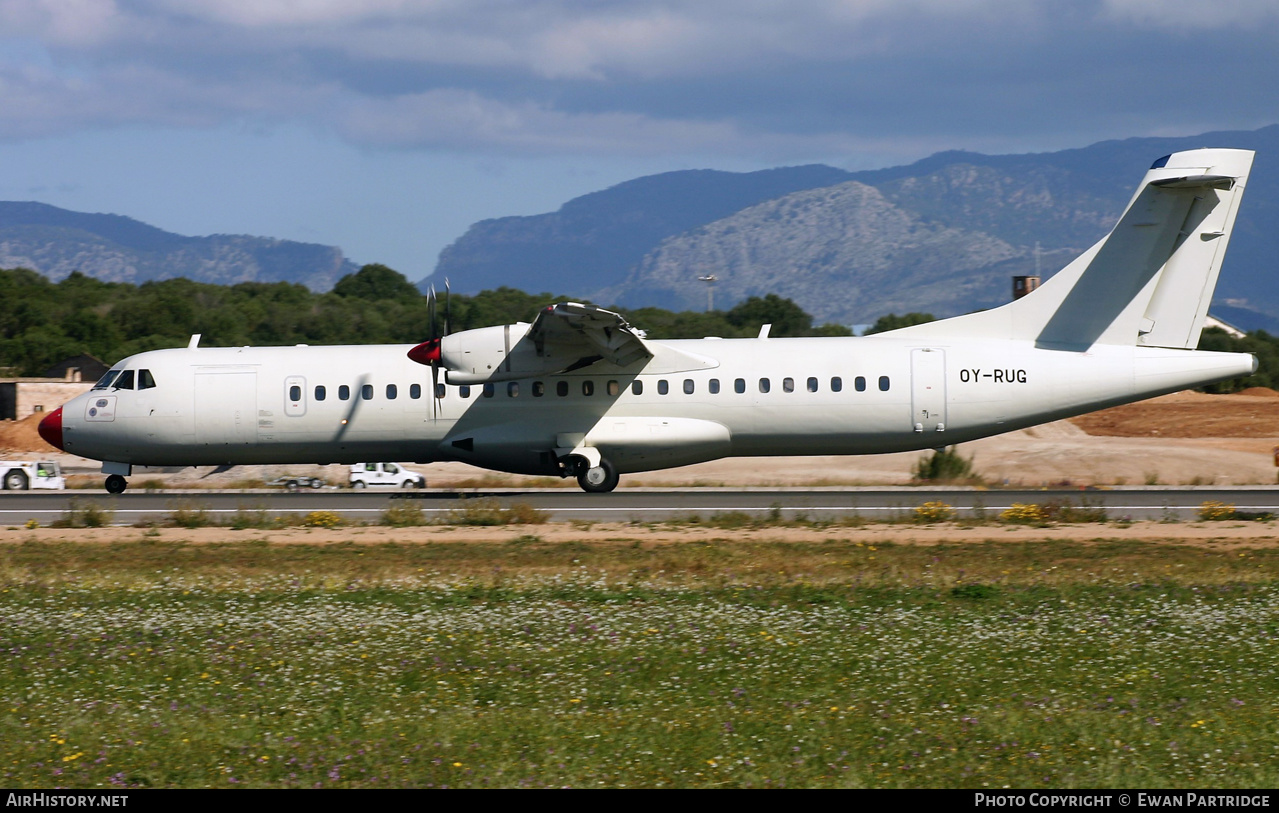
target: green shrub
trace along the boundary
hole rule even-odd
[[[68,511],[63,514],[62,518],[51,523],[51,527],[70,528],[95,528],[104,527],[111,524],[113,517],[113,512],[94,503],[82,503],[72,500]]]
[[[167,524],[177,527],[188,528],[195,528],[206,527],[214,524],[214,520],[209,514],[207,505],[188,501],[181,501],[170,504],[171,510],[167,518]]]
[[[981,584],[967,584],[954,587],[950,590],[951,597],[973,600],[983,600],[993,598],[999,596],[999,590],[996,586]]]
[[[396,500],[381,514],[381,524],[393,527],[403,527],[420,526],[428,523],[422,507],[414,501],[404,500]]]
[[[916,462],[912,476],[916,481],[937,483],[980,482],[980,478],[973,472],[973,457],[965,458],[957,452],[956,447],[947,447],[934,450],[931,455],[922,457]]]

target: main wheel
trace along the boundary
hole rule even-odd
[[[124,492],[127,486],[127,480],[121,475],[115,474],[107,477],[105,483],[105,487],[108,492],[112,494],[119,494]]]
[[[615,468],[608,460],[601,458],[599,466],[582,468],[577,477],[580,486],[586,493],[608,493],[615,489],[619,483],[620,477]]]
[[[28,487],[28,479],[25,473],[21,471],[15,470],[7,473],[4,479],[4,488],[7,490],[26,490]]]
[[[287,481],[286,485],[286,489],[291,492],[296,492],[299,488],[299,484],[296,479],[292,479]]]

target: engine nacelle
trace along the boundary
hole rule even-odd
[[[598,360],[599,356],[580,358],[578,353],[555,353],[552,348],[543,347],[541,352],[529,337],[530,323],[519,322],[514,324],[468,330],[443,337],[440,342],[440,364],[446,372],[446,381],[452,385],[481,384],[558,373],[576,365],[580,367]]]

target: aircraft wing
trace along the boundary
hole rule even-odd
[[[568,302],[547,307],[540,312],[525,337],[534,343],[538,357],[576,357],[580,360],[569,369],[582,367],[601,359],[621,367],[652,357],[653,353],[645,341],[643,332],[631,326],[620,314],[591,305]]]

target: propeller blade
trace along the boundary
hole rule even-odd
[[[451,292],[448,278],[446,276],[445,283],[445,302],[444,335],[451,335]]]
[[[334,442],[340,442],[351,425],[362,400],[362,391],[369,378],[369,374],[364,374],[358,378],[351,393],[351,405],[346,415],[341,422],[334,438]]]
[[[432,390],[431,393],[433,420],[437,420],[439,410],[438,387],[438,376],[439,366],[438,361],[431,365]]]
[[[437,300],[437,296],[433,283],[429,290],[428,299],[428,315],[429,329],[428,338],[432,340],[439,338],[436,312],[437,308],[436,304]]]

